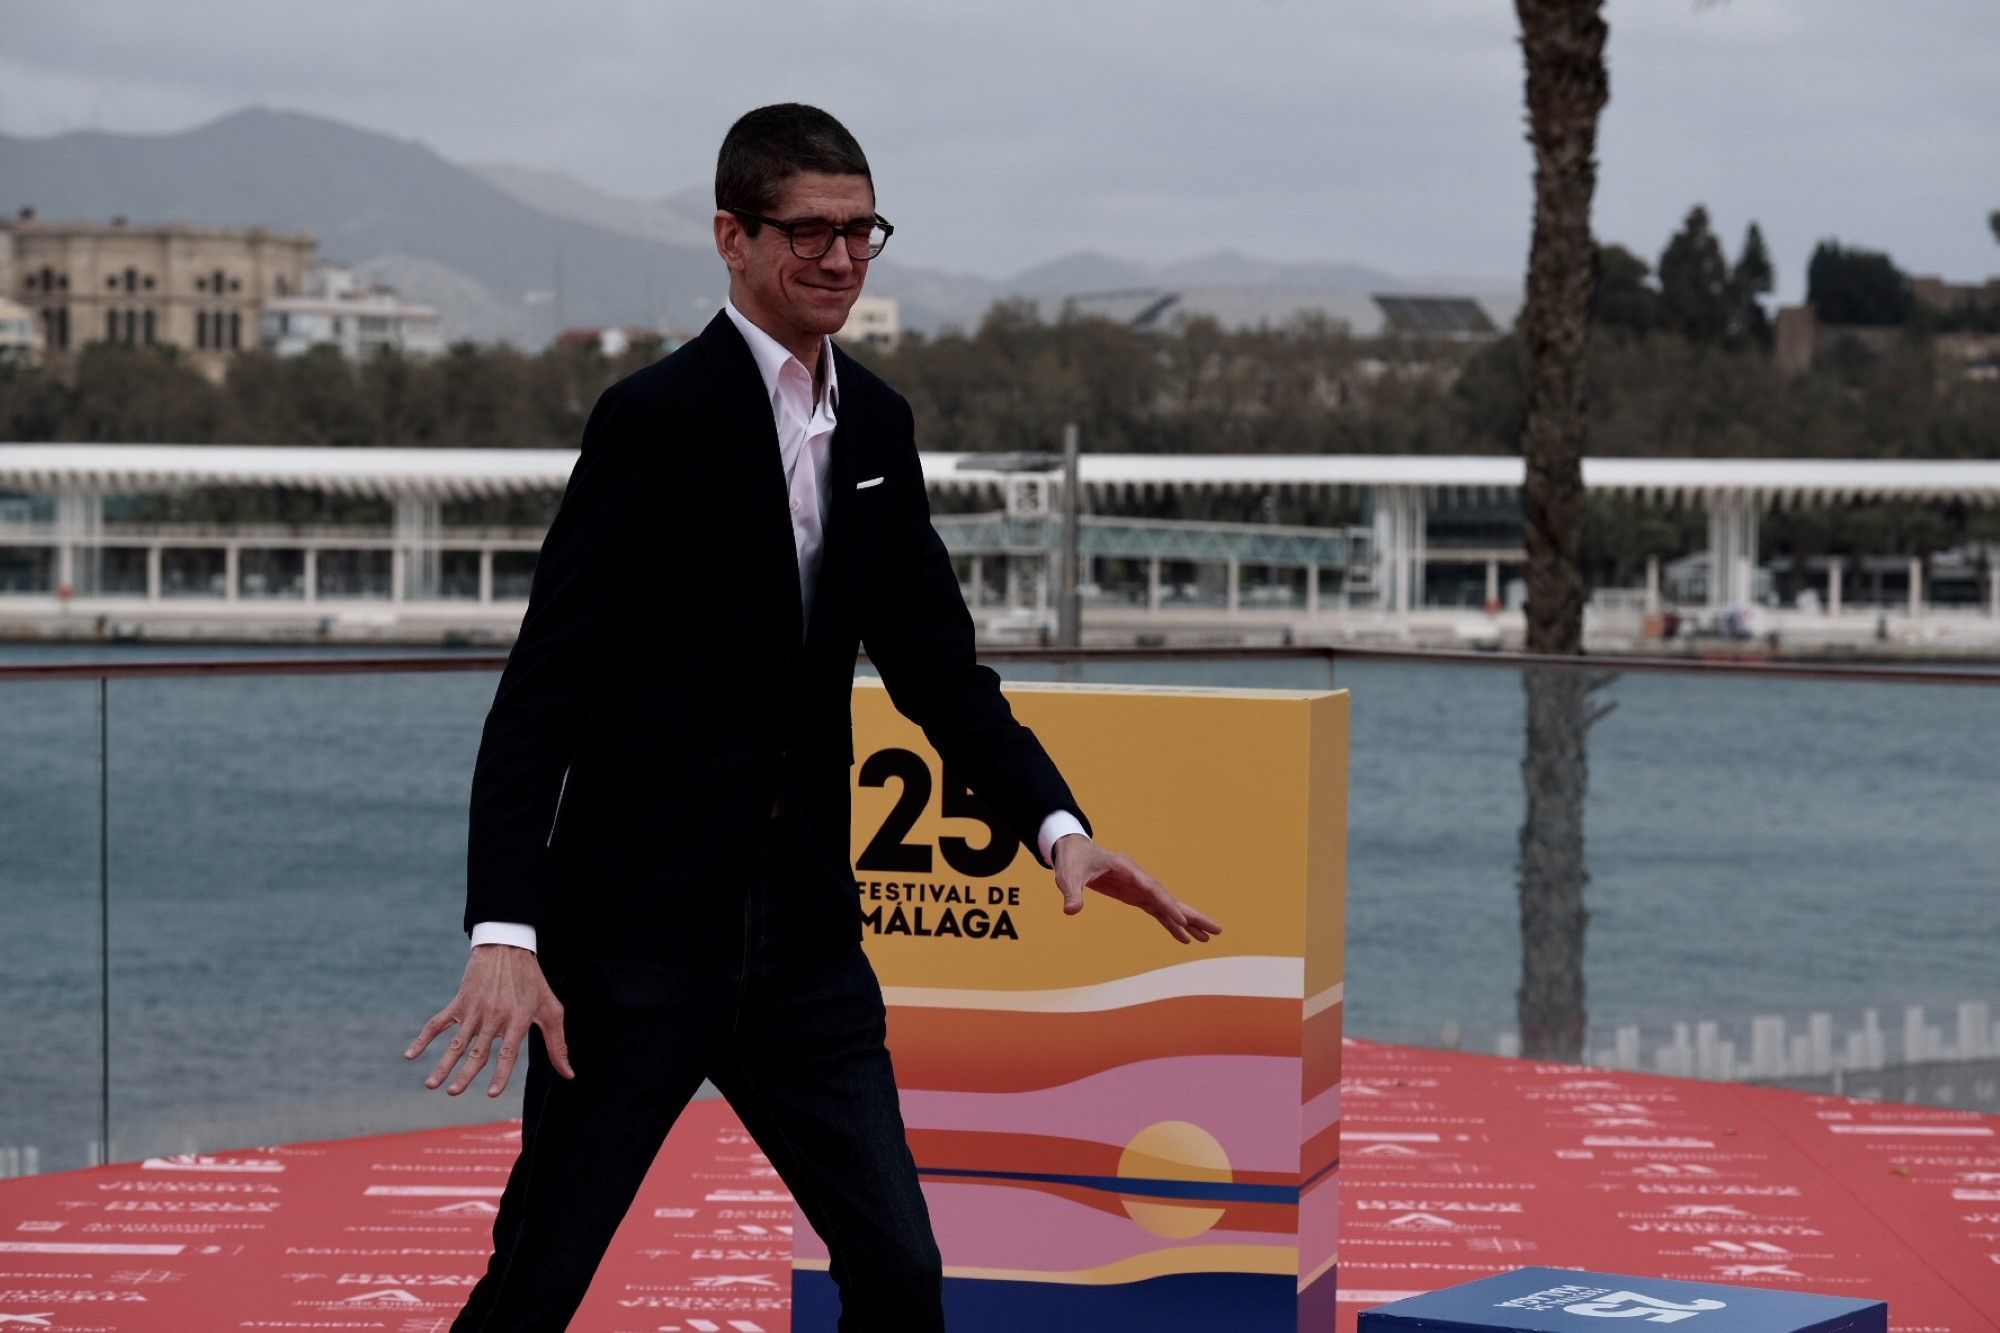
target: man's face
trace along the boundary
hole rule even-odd
[[[850,258],[844,239],[837,236],[825,255],[813,260],[797,258],[785,233],[762,225],[753,237],[735,215],[722,211],[716,215],[716,243],[732,274],[732,297],[745,315],[794,351],[841,329],[861,291],[869,261]],[[874,217],[874,195],[869,179],[859,175],[802,172],[789,177],[766,216],[789,222],[815,216],[841,226]]]

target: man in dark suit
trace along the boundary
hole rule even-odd
[[[890,228],[877,214],[868,163],[851,135],[824,111],[788,103],[747,113],[726,135],[717,166],[715,238],[730,275],[729,304],[694,341],[602,394],[535,569],[528,607],[486,721],[472,781],[466,922],[473,944],[461,989],[405,1051],[410,1060],[455,1027],[425,1086],[460,1094],[491,1058],[490,1096],[501,1091],[527,1041],[523,1143],[494,1220],[495,1255],[453,1328],[488,1332],[565,1328],[668,1129],[706,1076],[728,1097],[828,1245],[846,1330],[941,1329],[941,1266],[899,1114],[878,984],[865,956],[850,857],[851,678],[863,643],[898,709],[919,724],[947,764],[1054,873],[1070,914],[1081,909],[1086,886],[1142,908],[1183,943],[1219,930],[1127,858],[1099,847],[1062,776],[974,656],[973,628],[948,556],[931,525],[908,403],[833,343]]]

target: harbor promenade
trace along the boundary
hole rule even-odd
[[[1063,558],[1072,546],[1084,644],[1375,644],[1437,648],[1517,649],[1524,638],[1519,459],[1486,456],[1101,454],[1080,457],[1075,531],[1064,517],[1064,474],[1039,457],[931,453],[922,457],[935,519],[987,644],[1048,644],[1061,622]],[[552,504],[576,459],[568,450],[0,444],[0,638],[29,639],[506,645],[517,631],[543,529],[492,523],[493,504]],[[2000,502],[2000,462],[1607,458],[1585,460],[1585,487],[1608,499],[1705,515],[1707,543],[1677,558],[1648,557],[1632,585],[1592,588],[1583,633],[1593,653],[1991,660],[2000,656],[2000,551],[1977,546],[1918,555],[1769,553],[1758,535],[1767,512],[1878,503],[1977,508]],[[200,521],[170,517],[189,496],[224,497],[251,506],[276,492],[348,507],[342,522]],[[1166,516],[1167,512],[1275,512],[1282,501],[1356,516],[1334,527]],[[730,578],[732,554],[723,549],[703,571],[660,571],[662,616],[671,617],[676,577]]]

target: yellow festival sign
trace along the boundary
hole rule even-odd
[[[946,1265],[948,1318],[955,1333],[1032,1328],[1314,1330],[1333,1328],[1349,712],[1347,692],[1010,685],[1008,700],[1056,758],[1104,844],[1133,855],[1177,894],[1218,918],[1225,933],[1204,944],[1180,944],[1142,913],[1089,893],[1082,914],[1065,918],[1052,875],[956,780],[873,680],[855,688],[854,859],[867,950],[883,985],[903,1114]],[[794,1243],[794,1328],[832,1329],[836,1304],[824,1246],[800,1215]]]

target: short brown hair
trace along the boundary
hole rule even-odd
[[[795,173],[809,171],[863,176],[873,183],[869,165],[857,141],[837,119],[819,108],[799,103],[782,103],[757,108],[740,117],[726,133],[718,157],[715,182],[715,204],[719,210],[736,208],[765,213],[775,206],[784,182]],[[746,228],[754,235],[758,224],[746,221]]]

